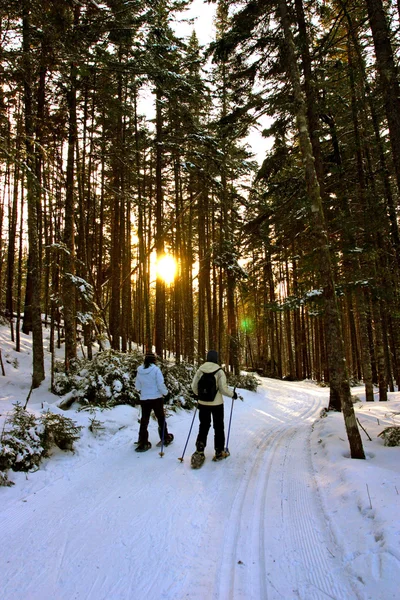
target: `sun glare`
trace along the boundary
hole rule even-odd
[[[174,280],[176,274],[177,266],[175,259],[170,255],[165,255],[157,261],[157,277],[163,279],[166,284],[171,284]]]

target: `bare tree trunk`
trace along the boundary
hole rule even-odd
[[[19,166],[21,141],[20,132],[19,132],[17,141],[15,166],[14,171],[13,192],[11,212],[9,220],[8,253],[7,251],[7,273],[6,296],[6,314],[12,321],[14,313],[14,298],[13,294],[14,282],[15,260],[15,247],[17,230],[18,210],[18,192],[20,180],[20,170]],[[18,116],[18,123],[21,121],[20,116]],[[18,124],[18,130],[21,128]]]
[[[181,292],[182,288],[180,261],[174,284],[173,297],[174,341],[175,359],[177,364],[181,363],[182,347],[181,306],[182,306],[182,296]],[[175,211],[176,233],[174,249],[174,255],[176,259],[182,255],[182,225],[180,216],[181,212],[181,185],[180,162],[180,154],[176,151],[174,159],[174,173],[175,195]]]
[[[26,137],[27,189],[28,224],[29,252],[31,260],[29,265],[32,288],[31,304],[32,324],[33,367],[32,382],[32,387],[36,389],[45,378],[41,312],[41,284],[37,203],[37,182],[35,178],[34,137],[32,101],[32,75],[30,49],[31,42],[30,37],[30,27],[29,0],[23,0],[23,46],[24,80],[25,128]]]
[[[206,268],[206,225],[204,199],[205,192],[199,193],[198,208],[198,232],[199,254],[198,294],[198,348],[197,353],[199,361],[205,357],[206,349],[206,280],[208,276]]]
[[[390,32],[386,14],[382,0],[366,0],[366,4],[368,11],[369,22],[371,29],[374,43],[376,58],[376,64],[381,82],[381,91],[383,95],[389,131],[389,135],[398,189],[400,190],[400,88],[398,78],[398,70],[394,59],[394,55],[390,39]]]
[[[285,327],[287,342],[287,349],[289,377],[291,379],[295,379],[295,370],[293,350],[292,343],[292,322],[291,311],[287,310],[285,312]],[[287,288],[287,296],[289,296],[291,292],[290,277],[288,259],[286,254],[285,259],[286,282]]]
[[[373,383],[371,359],[366,310],[365,305],[366,302],[364,292],[361,288],[356,291],[356,302],[358,318],[358,323],[360,335],[361,362],[362,364],[362,374],[365,387],[366,397],[366,401],[374,401],[373,388]]]
[[[70,71],[70,85],[67,95],[67,100],[69,112],[69,123],[66,180],[66,192],[64,226],[64,239],[65,249],[63,259],[63,284],[62,288],[65,335],[65,368],[68,373],[70,361],[76,358],[76,291],[74,282],[75,270],[75,228],[74,224],[75,212],[74,187],[75,153],[75,149],[77,137],[76,94],[76,75],[75,66],[71,64]]]
[[[163,138],[162,127],[163,123],[162,118],[162,98],[161,91],[157,88],[156,95],[156,245],[157,261],[164,255],[163,208],[162,171],[162,136]],[[165,339],[165,282],[159,277],[157,277],[156,284],[155,332],[155,347],[157,355],[163,356]]]
[[[121,160],[123,149],[122,141],[123,137],[122,128],[122,75],[119,71],[117,84],[118,106],[115,117],[115,145],[113,157],[113,182],[114,190],[112,224],[111,277],[111,294],[109,316],[111,342],[113,350],[120,350],[121,344],[121,284],[122,280],[121,271],[122,266],[121,262],[122,252],[122,247],[124,239],[121,235],[124,228],[124,214],[123,173],[122,160]],[[119,63],[121,63],[121,50],[119,56]]]
[[[353,61],[352,49],[349,43],[348,48],[349,72],[351,95],[351,100],[356,150],[357,168],[360,211],[364,211],[368,208],[367,193],[368,193],[364,169],[360,127],[358,115],[358,104],[355,87],[355,71]],[[380,308],[380,301],[378,296],[374,295],[372,299],[372,309],[374,324],[374,343],[379,385],[380,399],[387,400],[387,382],[386,377],[387,373],[381,315]],[[370,267],[377,286],[379,278],[376,266],[373,263]],[[375,245],[376,253],[380,252],[376,236],[370,241]]]
[[[319,254],[319,270],[324,291],[325,307],[325,323],[329,354],[330,378],[336,380],[335,389],[340,391],[339,401],[344,415],[345,424],[352,458],[365,458],[363,447],[354,412],[346,366],[339,312],[337,304],[329,246],[326,232],[324,215],[321,198],[307,124],[306,109],[301,89],[300,78],[286,1],[280,0],[279,7],[287,54],[286,58],[288,73],[293,87],[295,107],[301,154],[303,158],[307,191],[311,202],[311,208],[313,220],[313,231]]]
[[[88,282],[91,268],[88,258],[89,234],[87,226],[90,216],[90,195],[86,193],[86,189],[90,189],[90,169],[86,171],[86,156],[87,140],[88,118],[88,87],[86,82],[84,98],[83,125],[82,156],[80,156],[78,139],[76,145],[76,167],[78,186],[78,219],[77,260],[77,265],[78,275]],[[82,324],[84,344],[87,348],[87,356],[90,361],[92,359],[91,332],[92,326],[89,320],[85,320]],[[84,298],[78,296],[78,309],[85,314],[89,313],[91,309],[90,304],[86,301],[86,294]]]
[[[190,204],[187,227],[182,231],[184,252],[181,257],[182,265],[182,292],[184,309],[183,314],[184,333],[183,342],[184,354],[187,361],[193,363],[194,359],[195,339],[194,341],[193,296],[193,277],[192,273],[193,251],[192,243],[193,235],[193,217],[192,219],[193,194],[189,186],[190,193],[189,200]]]
[[[22,265],[23,259],[23,226],[24,220],[20,217],[19,237],[18,252],[18,264],[17,287],[17,293],[16,308],[17,312],[16,327],[16,351],[20,353],[20,330],[21,314],[22,292],[22,273],[23,269]],[[20,214],[23,215],[24,205],[24,170],[22,170],[21,177],[21,189],[20,194],[21,198],[20,207]]]
[[[294,310],[294,339],[295,361],[295,369],[296,379],[300,380],[303,378],[302,359],[301,327],[300,318],[300,309],[298,308]],[[293,259],[293,293],[296,298],[298,295],[298,287],[297,264],[296,259]],[[294,247],[293,249],[292,255],[295,256]]]
[[[372,307],[373,321],[374,341],[375,355],[377,370],[379,393],[379,401],[387,401],[387,372],[385,356],[384,343],[380,310],[379,299],[374,296],[371,303]]]

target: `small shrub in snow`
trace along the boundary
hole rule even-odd
[[[61,396],[66,394],[72,390],[75,382],[74,378],[64,373],[65,363],[60,361],[55,361],[54,366],[54,391],[56,394]],[[76,371],[72,367],[72,372]]]
[[[16,405],[13,412],[6,420],[0,440],[0,471],[7,471],[11,469],[15,471],[28,471],[38,466],[43,456],[44,452],[42,444],[42,440],[44,432],[44,425],[32,414],[27,411],[20,405]]]
[[[134,405],[139,402],[139,396],[133,384],[138,366],[143,362],[143,355],[136,351],[128,354],[109,350],[96,354],[92,360],[75,360],[68,373],[55,373],[55,391],[59,396],[71,392],[74,399],[86,407],[97,406],[103,408],[110,408],[119,404],[127,404]]]
[[[400,426],[390,426],[381,432],[377,437],[382,437],[384,441],[384,445],[392,447],[396,446],[400,446]]]
[[[195,372],[195,368],[192,364],[183,362],[176,364],[172,364],[167,361],[159,361],[158,363],[163,374],[165,383],[170,393],[170,404],[173,409],[181,407],[187,409],[193,408],[195,401],[191,388],[191,383]]]
[[[0,439],[0,485],[10,485],[6,474],[10,470],[27,472],[38,467],[42,459],[49,455],[50,449],[55,445],[64,450],[72,450],[73,444],[79,437],[80,427],[77,427],[73,421],[61,415],[57,415],[47,412],[37,417],[23,408],[20,404],[16,404],[12,413],[6,419]]]
[[[53,445],[54,445],[63,450],[68,450],[72,451],[74,442],[79,439],[81,427],[76,425],[71,419],[64,416],[46,411],[41,417],[41,421],[44,425],[43,446],[46,456]]]
[[[260,382],[253,374],[249,373],[241,374],[238,376],[228,372],[227,377],[227,383],[232,387],[236,386],[238,388],[256,392],[258,386]]]
[[[0,471],[0,487],[2,486],[9,487],[15,484],[14,483],[8,479],[7,473],[4,473]]]
[[[101,421],[100,421],[94,417],[90,419],[90,424],[88,428],[91,433],[93,433],[95,435],[99,432],[105,429]]]

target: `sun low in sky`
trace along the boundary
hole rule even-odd
[[[161,278],[165,283],[169,285],[173,283],[177,270],[177,264],[175,258],[169,254],[164,254],[157,262],[156,269],[157,277]]]

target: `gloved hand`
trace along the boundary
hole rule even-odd
[[[232,399],[233,398],[235,401],[238,397],[238,396],[235,390],[233,393]]]
[[[169,402],[171,395],[169,391],[163,398],[164,402],[165,403]]]

